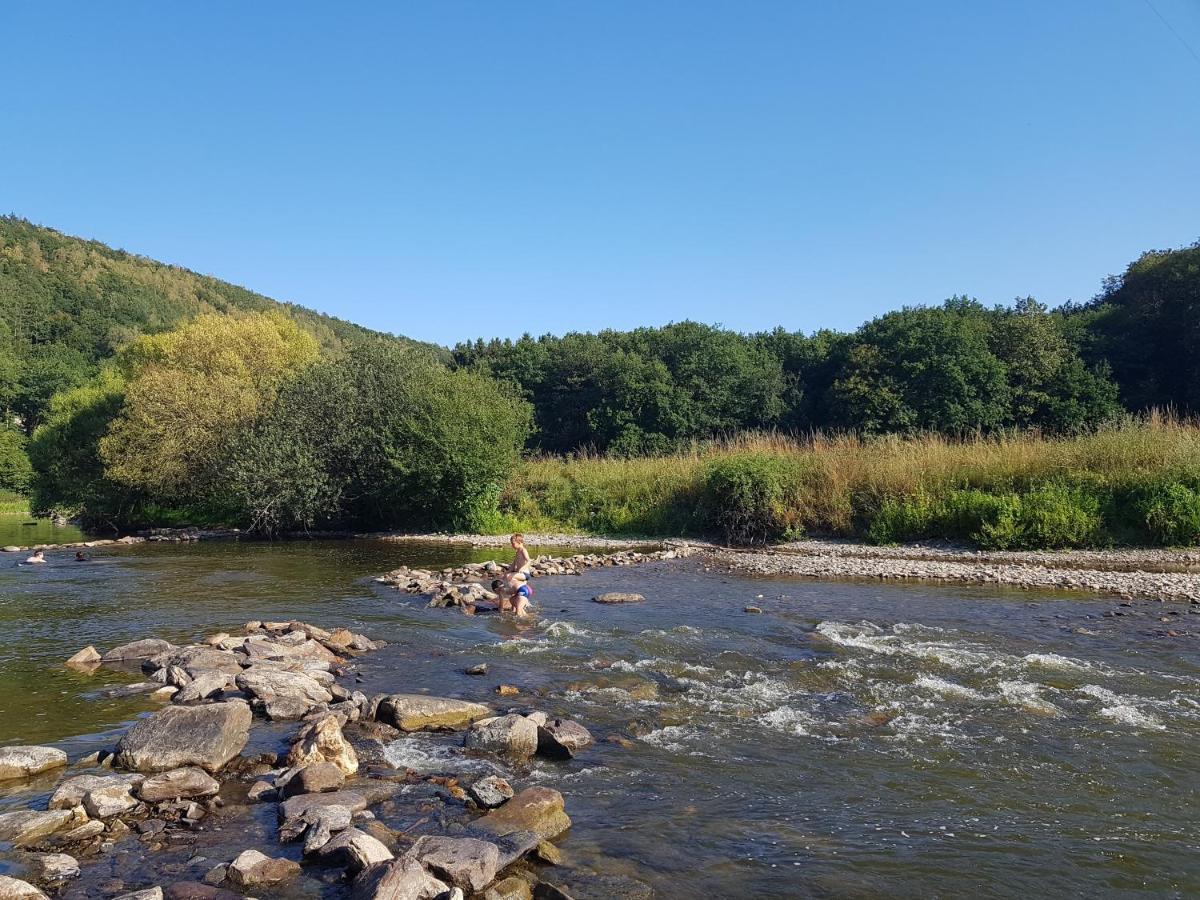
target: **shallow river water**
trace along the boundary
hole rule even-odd
[[[495,702],[495,684],[520,685],[517,701],[581,721],[601,740],[574,761],[507,768],[517,784],[542,784],[562,790],[575,826],[560,843],[571,863],[648,882],[661,897],[1195,896],[1200,893],[1200,749],[1200,655],[1196,638],[1156,635],[1157,617],[1174,608],[1180,633],[1200,624],[1186,607],[1153,606],[1139,617],[1105,618],[1114,601],[986,588],[762,579],[707,570],[694,559],[536,581],[541,620],[528,625],[425,608],[422,601],[373,582],[371,576],[402,564],[436,566],[490,557],[490,551],[360,541],[331,543],[146,545],[97,552],[87,564],[55,552],[45,567],[0,566],[0,743],[56,743],[73,754],[111,745],[114,730],[151,706],[146,700],[105,700],[98,693],[119,675],[73,675],[60,662],[88,643],[104,648],[149,635],[189,641],[253,618],[299,618],[330,626],[345,625],[393,643],[359,662],[366,691],[421,691]],[[388,747],[390,762],[433,773],[485,763],[462,760],[451,737],[412,736]],[[601,590],[637,590],[648,602],[614,608],[588,602]],[[488,677],[470,678],[463,669],[487,661]],[[333,886],[304,896],[342,896]]]

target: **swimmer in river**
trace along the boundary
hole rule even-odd
[[[76,552],[75,561],[80,562],[85,562],[89,561],[90,557],[83,551],[81,550]]]
[[[530,601],[532,597],[532,589],[528,584],[523,582],[515,583],[511,580],[495,579],[492,583],[492,590],[498,595],[500,611],[512,611],[519,617],[524,617],[529,615],[531,611]]]
[[[47,562],[43,550],[37,550],[30,557],[25,560],[25,563],[32,564],[39,564]]]

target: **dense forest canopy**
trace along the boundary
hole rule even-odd
[[[688,321],[657,328],[462,343],[451,351],[376,333],[207,277],[6,217],[0,220],[0,490],[30,493],[38,509],[58,509],[116,525],[160,521],[225,521],[271,530],[328,526],[483,526],[522,451],[568,454],[586,450],[627,457],[666,453],[697,440],[749,431],[972,435],[1033,428],[1051,434],[1083,432],[1126,413],[1161,407],[1189,415],[1200,413],[1200,246],[1145,253],[1089,303],[1050,309],[1030,298],[991,308],[965,296],[886,313],[850,333],[774,331],[746,334]]]

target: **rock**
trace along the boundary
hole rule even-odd
[[[532,900],[532,895],[528,882],[516,876],[510,876],[492,884],[483,894],[484,900]]]
[[[27,882],[7,876],[0,876],[0,900],[48,900],[47,895],[37,888]]]
[[[74,844],[86,842],[104,833],[105,829],[104,823],[94,820],[90,820],[79,826],[60,834],[56,839],[63,844]]]
[[[279,884],[297,876],[301,870],[298,862],[283,858],[271,858],[257,850],[249,849],[240,854],[229,866],[227,877],[230,882],[241,888],[251,888]]]
[[[317,852],[330,841],[333,835],[350,827],[353,819],[353,814],[348,807],[340,806],[311,808],[303,817],[308,826],[303,833],[304,838],[303,853],[307,855]],[[281,830],[281,839],[286,836]]]
[[[60,881],[80,876],[80,864],[73,856],[59,853],[46,853],[33,856],[31,862],[39,880],[49,882]]]
[[[116,647],[103,654],[102,661],[107,663],[149,659],[165,652],[172,650],[175,646],[164,640],[150,638],[136,641]]]
[[[201,701],[212,697],[226,690],[230,683],[231,678],[229,674],[222,672],[199,672],[195,678],[188,676],[185,670],[180,667],[172,666],[167,669],[168,673],[176,671],[191,679],[180,688],[173,698],[175,703],[185,703]]]
[[[636,593],[618,592],[607,592],[593,597],[593,602],[610,605],[614,604],[618,604],[642,602],[645,600],[644,596]]]
[[[418,694],[396,694],[384,697],[379,703],[376,717],[385,723],[408,732],[432,729],[457,729],[462,728],[477,720],[493,714],[489,708],[481,704],[457,699],[430,697]]]
[[[75,654],[66,661],[66,665],[70,667],[91,669],[98,665],[102,662],[102,657],[95,647],[89,645]]]
[[[238,701],[200,706],[171,706],[139,721],[128,730],[117,745],[115,764],[122,768],[145,772],[161,772],[187,766],[198,766],[211,773],[219,770],[246,746],[252,718],[248,704]]]
[[[469,749],[484,750],[521,757],[533,756],[538,746],[538,725],[521,715],[511,714],[479,720],[471,725],[465,737],[464,746]]]
[[[204,884],[212,886],[218,886],[225,882],[228,875],[229,868],[229,864],[220,864],[208,870],[202,879]]]
[[[113,900],[164,900],[164,891],[158,886],[148,889],[140,890],[120,895]]]
[[[475,781],[468,789],[468,794],[480,807],[488,809],[498,807],[513,797],[515,792],[507,780],[497,775],[489,775]]]
[[[138,796],[145,802],[154,803],[169,800],[196,799],[214,796],[220,791],[220,784],[201,768],[192,766],[171,770],[145,779],[137,789]]]
[[[633,878],[616,875],[603,875],[584,872],[555,873],[552,877],[542,876],[542,880],[534,890],[534,897],[538,900],[631,900],[652,900],[654,892],[650,886]]]
[[[128,812],[137,806],[138,802],[132,795],[130,782],[118,776],[97,779],[104,784],[99,784],[87,790],[83,798],[83,805],[89,816],[96,819],[107,819]]]
[[[361,793],[350,791],[339,791],[328,793],[296,795],[280,804],[278,814],[281,822],[300,817],[310,809],[328,806],[345,806],[353,813],[365,810],[368,804],[366,799]]]
[[[493,810],[472,824],[473,830],[490,835],[502,836],[524,831],[534,834],[542,840],[550,840],[569,828],[571,823],[564,809],[563,797],[558,791],[543,787],[533,787],[523,790],[502,806]]]
[[[251,801],[255,802],[272,798],[275,794],[275,787],[269,782],[260,780],[253,783],[247,793],[247,798]]]
[[[299,718],[316,705],[332,702],[333,696],[324,686],[306,674],[253,666],[238,675],[236,681],[237,686],[262,704],[269,719],[283,720]]]
[[[404,857],[392,861],[373,865],[365,869],[354,882],[350,900],[433,900],[449,890],[449,886],[431,875],[418,861],[410,857]]]
[[[194,678],[203,673],[222,672],[235,677],[242,669],[240,655],[206,646],[189,646],[158,654],[143,663],[143,670],[174,666],[181,668],[190,676]]]
[[[38,746],[20,746],[14,745],[0,748],[0,780],[6,780],[27,777],[67,765],[68,759],[66,754],[57,748]]]
[[[70,810],[53,810],[41,811],[22,809],[0,814],[0,841],[7,841],[18,846],[32,844],[50,835],[76,827],[86,821],[86,817],[80,807]]]
[[[476,892],[481,890],[494,880],[499,862],[499,850],[494,843],[473,838],[427,836],[420,837],[405,855],[417,859],[437,877],[465,891]]]
[[[495,689],[495,693],[500,696],[516,696],[520,694],[520,690],[517,686],[505,684],[500,684]]]
[[[356,753],[344,736],[340,724],[335,716],[330,715],[314,723],[302,731],[300,739],[295,743],[288,754],[287,760],[288,766],[310,766],[317,763],[331,763],[337,766],[345,776],[354,775],[358,770],[358,761]]]
[[[367,867],[394,859],[393,855],[386,845],[374,837],[356,828],[351,827],[340,832],[316,852],[316,858],[324,864],[342,866],[346,868],[352,877]]]
[[[465,674],[473,676],[485,676],[488,672],[488,663],[478,663],[480,664],[473,665],[465,669]]]
[[[171,884],[164,893],[165,900],[242,900],[241,895],[221,888],[197,882],[186,881]]]
[[[294,772],[290,778],[279,787],[280,795],[285,799],[296,795],[328,792],[340,790],[345,782],[345,774],[339,766],[331,762],[318,762],[306,766]]]
[[[68,809],[85,804],[85,799],[90,792],[112,787],[128,791],[142,780],[142,775],[110,775],[106,776],[88,775],[80,775],[65,779],[58,785],[48,801],[48,808],[52,810]]]
[[[575,754],[593,743],[592,735],[581,725],[571,720],[553,719],[538,728],[538,739],[537,752],[544,756],[557,759],[571,759]]]
[[[744,612],[748,614],[762,614],[763,610],[759,607],[755,606],[744,606]]]

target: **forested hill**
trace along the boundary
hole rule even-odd
[[[205,313],[236,314],[280,310],[312,334],[327,350],[362,337],[382,337],[377,332],[289,303],[282,303],[227,282],[42,227],[18,217],[0,217],[0,392],[8,392],[0,401],[21,419],[26,431],[33,431],[52,394],[83,382],[120,348],[141,334],[164,332]],[[400,343],[416,343],[395,337]]]

